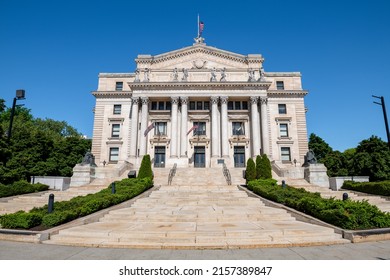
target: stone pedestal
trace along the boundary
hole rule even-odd
[[[73,169],[73,175],[71,178],[70,187],[76,187],[85,185],[90,183],[92,180],[95,174],[95,167],[93,167],[89,165],[85,165],[77,164]]]
[[[304,168],[304,176],[305,180],[312,184],[314,184],[323,187],[329,188],[329,178],[327,175],[327,169],[324,165],[324,164],[317,163],[315,164],[310,164]]]

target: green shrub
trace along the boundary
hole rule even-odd
[[[150,155],[148,154],[146,155],[144,155],[142,160],[140,168],[138,173],[138,177],[136,177],[140,179],[145,178],[149,178],[153,179],[153,174],[151,166],[151,162]]]
[[[247,183],[251,181],[256,179],[256,168],[255,163],[252,158],[249,158],[247,161],[246,171],[245,176],[246,174],[246,181]]]
[[[270,161],[265,153],[264,155],[263,153],[262,158],[262,165],[264,169],[263,174],[263,178],[267,179],[271,179],[272,177],[272,169]]]
[[[256,158],[256,179],[264,178],[263,177],[263,173],[264,169],[263,166],[262,157],[259,155],[257,155]]]
[[[45,226],[49,227],[53,227],[70,221],[74,219],[78,218],[78,213],[75,211],[69,210],[65,210],[67,211],[61,211],[57,212],[55,211],[49,214],[45,215],[42,219],[42,224]]]
[[[27,213],[23,211],[20,211],[15,213],[7,214],[0,216],[0,221],[1,227],[11,229],[27,229],[40,225],[42,220],[42,216],[40,214],[34,213]]]
[[[0,197],[6,197],[24,194],[36,192],[45,191],[49,189],[50,188],[46,185],[40,183],[36,184],[31,184],[26,181],[17,181],[12,184],[8,185],[6,185],[0,184]]]
[[[357,191],[366,193],[379,195],[386,196],[390,196],[390,181],[374,182],[361,182],[345,181],[343,184],[342,188],[344,189],[348,189],[353,191]]]

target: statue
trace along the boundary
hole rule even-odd
[[[135,78],[134,82],[140,82],[140,80],[139,76],[140,72],[139,69],[136,69],[135,74]]]
[[[211,72],[211,76],[210,80],[211,82],[216,81],[216,71],[215,67],[214,67]]]
[[[178,81],[178,72],[177,68],[174,68],[173,73],[173,81]]]
[[[222,82],[226,81],[226,68],[223,68],[221,71],[221,76],[220,81]]]
[[[183,74],[182,81],[187,81],[188,75],[188,70],[184,68],[182,70]]]
[[[260,73],[260,77],[258,81],[265,81],[265,74],[264,69],[261,65],[260,71],[259,69]]]
[[[249,70],[248,71],[249,76],[248,81],[251,82],[256,81],[255,78],[255,71],[251,69]]]
[[[314,150],[309,150],[306,155],[305,158],[305,162],[303,166],[309,166],[311,164],[317,164],[317,160],[313,151]]]
[[[144,81],[142,82],[149,82],[149,71],[151,71],[147,68],[145,68],[144,73]]]
[[[94,167],[98,166],[95,163],[95,158],[91,152],[89,151],[87,151],[81,163],[82,166],[89,165]]]

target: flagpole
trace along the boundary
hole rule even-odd
[[[198,30],[198,34],[197,38],[201,37],[200,36],[199,31],[199,19],[200,21],[199,17],[199,13],[198,15],[198,19],[197,17],[198,23],[197,21]]]

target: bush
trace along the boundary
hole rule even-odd
[[[262,157],[259,155],[257,155],[256,158],[256,179],[264,178],[263,177],[263,173],[264,169],[262,165],[263,161],[262,163]]]
[[[24,194],[36,192],[45,191],[49,189],[50,188],[46,185],[39,183],[35,184],[31,184],[26,181],[17,181],[12,184],[8,185],[6,185],[0,184],[0,198],[2,197],[6,197]]]
[[[245,172],[246,177],[246,181],[247,183],[251,181],[256,179],[256,169],[255,164],[252,158],[249,158],[247,161],[246,174]]]
[[[265,153],[264,155],[263,153],[262,158],[262,164],[264,169],[263,174],[263,178],[266,179],[271,179],[272,177],[272,169],[270,161]]]
[[[252,189],[256,193],[261,196],[274,201],[285,205],[329,223],[342,228],[352,230],[390,227],[390,213],[381,212],[375,205],[371,205],[366,201],[361,202],[349,200],[343,201],[332,198],[328,199],[322,198],[319,193],[312,193],[305,190],[288,187],[284,188],[275,184],[275,180],[270,179],[268,180],[254,180],[248,183],[248,189]]]
[[[361,182],[345,181],[343,184],[342,188],[345,189],[367,193],[385,196],[390,196],[390,181],[374,182]]]
[[[42,216],[40,214],[34,213],[27,213],[23,211],[20,211],[15,213],[9,214],[7,214],[0,216],[0,224],[3,228],[14,229],[27,229],[40,225],[42,220]]]
[[[148,155],[144,155],[142,160],[140,168],[138,173],[138,177],[136,177],[140,179],[145,178],[149,178],[153,179],[153,174],[151,166],[151,162],[150,155],[146,154]]]

